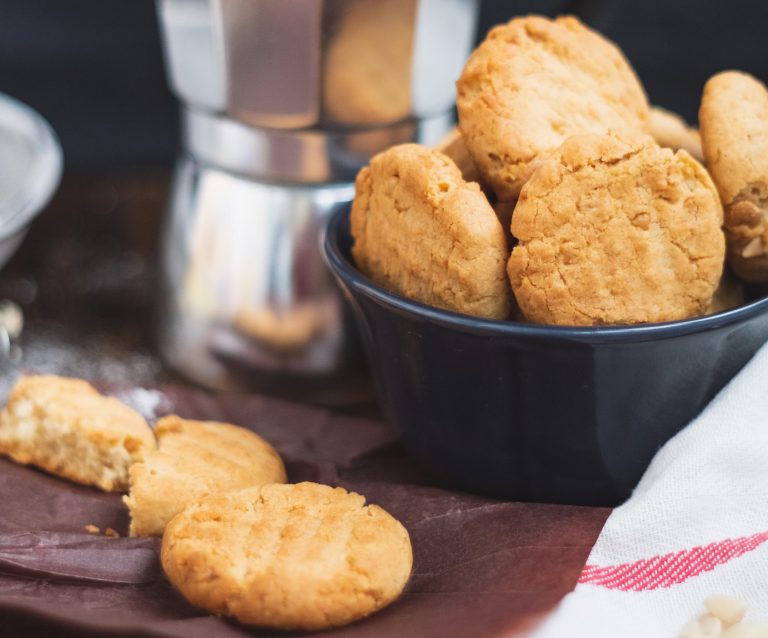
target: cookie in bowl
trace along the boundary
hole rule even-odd
[[[492,192],[483,182],[482,176],[467,148],[459,129],[455,127],[437,144],[436,149],[450,158],[460,170],[465,181],[472,182],[476,182],[480,185],[484,192],[492,194]]]
[[[599,325],[665,322],[700,315],[707,310],[722,273],[725,247],[721,228],[723,212],[717,192],[706,170],[686,152],[662,149],[648,136],[629,138],[612,135],[582,135],[569,138],[556,153],[543,161],[523,189],[512,219],[512,234],[519,240],[510,257],[508,271],[517,302],[529,322],[560,325]]]
[[[659,106],[651,106],[649,113],[649,133],[660,146],[674,150],[684,149],[695,159],[700,162],[704,162],[700,133],[696,128],[692,127],[678,114]]]
[[[699,115],[703,150],[707,166],[720,193],[725,210],[725,229],[727,241],[729,265],[740,278],[759,283],[768,283],[768,90],[764,84],[748,74],[736,71],[725,71],[709,79],[705,86]]]
[[[494,210],[476,183],[465,181],[455,163],[440,152],[415,144],[406,144],[393,147],[373,158],[369,166],[361,170],[356,179],[356,191],[351,211],[352,253],[359,268],[376,283],[398,294],[435,307],[484,318],[503,319],[508,317],[511,307],[511,291],[504,271],[508,250],[506,237]]]
[[[528,16],[514,19],[491,30],[484,41],[469,58],[457,83],[457,105],[460,129],[465,143],[477,166],[502,200],[516,199],[523,185],[545,156],[556,149],[570,136],[582,133],[606,133],[612,130],[625,133],[647,132],[648,126],[648,103],[643,88],[629,63],[616,45],[570,16],[563,16],[553,19],[537,16]]]
[[[517,301],[506,320],[483,320],[446,310],[427,295],[409,295],[377,276],[355,250],[360,240],[359,212],[343,210],[331,217],[324,245],[326,260],[349,301],[369,357],[383,412],[401,435],[408,452],[435,475],[461,488],[516,499],[591,504],[618,504],[631,493],[657,449],[697,415],[768,338],[768,298],[754,300],[750,291],[722,276],[725,254],[722,202],[707,170],[683,149],[700,152],[697,132],[672,112],[650,109],[641,84],[617,46],[573,19],[528,16],[494,28],[468,61],[457,84],[459,131],[445,147],[469,176],[485,185],[502,226],[516,235],[507,271]],[[423,289],[445,270],[429,262],[433,241],[419,241],[422,261],[398,272],[406,279],[419,275]],[[416,234],[400,228],[398,234],[377,232],[372,242],[412,245]],[[380,180],[395,186],[401,174]]]

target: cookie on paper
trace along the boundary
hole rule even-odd
[[[87,382],[77,379],[46,375],[21,377],[11,391],[7,403],[0,416],[0,451],[18,463],[34,465],[51,473],[85,485],[92,485],[106,491],[125,491],[128,487],[129,467],[155,448],[155,439],[145,419],[138,413],[114,398],[103,396]]]
[[[130,536],[161,536],[168,521],[190,504],[202,497],[222,491],[266,484],[286,482],[286,475],[282,459],[270,444],[250,430],[226,423],[193,421],[170,415],[160,420],[155,427],[158,449],[148,454],[142,462],[134,464],[130,469],[130,493],[122,498],[131,512]]]
[[[208,497],[189,507],[171,521],[163,538],[161,561],[168,578],[190,602],[212,613],[229,616],[247,624],[286,630],[317,630],[344,625],[367,616],[389,604],[399,596],[408,580],[412,565],[412,552],[408,533],[398,521],[378,506],[366,505],[363,496],[313,482],[293,485],[267,485]]]

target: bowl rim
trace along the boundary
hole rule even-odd
[[[11,210],[9,214],[0,219],[0,240],[14,236],[27,226],[42,211],[52,198],[60,182],[63,169],[63,155],[60,143],[52,127],[43,116],[26,104],[4,93],[0,93],[0,120],[19,135],[25,137],[35,149],[35,155],[27,170],[27,176],[19,186],[10,202],[3,203]]]
[[[557,339],[587,343],[614,342],[632,342],[665,339],[717,329],[745,322],[754,317],[768,313],[768,295],[746,304],[714,314],[667,322],[616,326],[558,326],[526,323],[510,320],[504,321],[479,318],[433,307],[390,292],[374,283],[359,271],[351,261],[345,257],[339,244],[340,234],[348,231],[350,208],[346,206],[333,213],[329,219],[322,240],[324,258],[334,275],[350,289],[397,313],[445,327],[484,336]]]

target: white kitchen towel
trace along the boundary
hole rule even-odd
[[[659,450],[630,499],[612,512],[591,553],[574,592],[567,596],[533,635],[537,638],[677,638],[685,624],[703,612],[703,599],[712,594],[734,595],[747,603],[747,619],[768,621],[768,416],[768,348],[767,344],[695,420]]]

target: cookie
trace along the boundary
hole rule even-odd
[[[540,323],[574,325],[629,324],[682,319],[705,312],[721,277],[724,258],[724,238],[721,230],[722,210],[717,191],[705,169],[686,152],[660,148],[649,136],[622,138],[614,135],[582,135],[569,138],[558,151],[542,163],[522,190],[512,221],[512,233],[519,241],[509,260],[508,271],[517,301],[528,320]]]
[[[465,314],[494,319],[505,319],[510,311],[511,295],[504,271],[508,252],[504,232],[493,210],[477,184],[464,181],[458,168],[448,157],[437,151],[415,144],[406,144],[393,147],[373,158],[369,167],[363,168],[356,178],[356,191],[351,213],[352,254],[359,269],[376,283],[398,294],[429,305]]]
[[[714,76],[705,84],[699,116],[703,150],[707,167],[719,191],[725,210],[725,230],[728,248],[728,260],[733,270],[743,279],[754,282],[768,282],[768,91],[765,85],[748,74],[729,70]]]
[[[470,182],[477,182],[483,188],[482,176],[467,148],[462,136],[458,128],[454,128],[437,144],[436,149],[450,158],[456,165],[459,169],[464,180]]]
[[[155,428],[159,449],[148,454],[142,462],[134,464],[130,469],[130,494],[123,498],[131,513],[130,536],[161,536],[169,520],[191,503],[205,496],[222,491],[285,481],[286,475],[283,463],[277,452],[259,436],[247,429],[225,423],[192,421],[170,416],[159,420]]]
[[[283,629],[316,630],[343,625],[364,617],[386,606],[398,597],[407,582],[412,565],[412,552],[408,533],[398,521],[378,506],[366,505],[363,496],[311,482],[294,485],[270,485],[224,493],[206,498],[189,507],[170,522],[163,537],[161,561],[168,578],[191,603],[212,613],[226,615],[247,624]]]
[[[689,126],[681,116],[673,112],[658,106],[651,106],[649,113],[649,131],[651,135],[660,146],[677,150],[684,149],[695,159],[700,162],[704,162],[700,133],[696,128]]]
[[[570,136],[582,133],[606,133],[612,130],[624,133],[647,132],[648,102],[640,82],[620,50],[611,42],[586,27],[574,17],[566,16],[551,19],[534,15],[514,19],[491,30],[486,38],[469,58],[457,83],[459,126],[468,149],[480,170],[502,200],[515,199],[534,170],[547,154],[555,150]]]
[[[125,491],[128,486],[129,467],[155,448],[155,440],[151,430],[142,416],[116,399],[100,395],[92,386],[83,380],[53,376],[24,376],[16,383],[0,416],[0,451],[18,463],[34,465],[51,473],[83,484],[96,486],[106,491]]]

